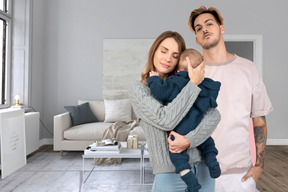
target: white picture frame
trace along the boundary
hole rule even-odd
[[[141,73],[144,68],[146,64],[149,50],[155,39],[104,39],[103,44],[103,82],[102,93],[103,99],[121,99],[128,98],[128,90],[132,83],[136,81],[141,79]],[[263,35],[224,35],[224,42],[232,42],[235,44],[237,52],[234,53],[238,55],[248,59],[246,56],[241,54],[241,53],[245,52],[248,47],[252,53],[252,57],[250,58],[256,65],[262,77],[263,77]],[[243,47],[237,45],[238,41],[239,43],[243,43],[246,45]],[[195,47],[195,49],[201,49],[197,51],[202,52],[201,47]],[[250,51],[248,55],[251,55]]]
[[[0,127],[1,161],[1,178],[3,179],[20,168],[26,165],[26,152],[25,129],[25,124],[24,109],[6,109],[0,111]]]
[[[148,55],[149,50],[155,39],[103,39],[103,84],[102,91],[103,99],[123,99],[128,98],[128,90],[133,83],[138,80],[141,80],[141,73],[147,61]]]

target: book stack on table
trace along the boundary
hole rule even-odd
[[[120,153],[121,145],[121,143],[116,141],[116,139],[107,139],[103,140],[94,142],[96,143],[91,144],[85,149],[84,154],[86,155],[90,155],[100,153]]]

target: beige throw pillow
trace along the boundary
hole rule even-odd
[[[114,100],[110,100],[104,99],[105,109],[105,118],[104,122],[111,123],[112,123],[116,121],[128,121],[132,119],[131,116],[131,104],[129,99]]]

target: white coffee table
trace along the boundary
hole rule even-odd
[[[143,147],[142,152],[142,184],[145,185],[150,185],[154,183],[145,183],[145,159],[149,159],[149,152],[147,148]]]
[[[143,166],[142,159],[142,150],[141,148],[135,149],[128,149],[127,150],[125,141],[123,144],[121,141],[121,144],[120,153],[117,153],[113,152],[109,153],[108,151],[103,152],[99,151],[97,151],[91,155],[82,155],[83,160],[82,163],[82,174],[83,182],[84,184],[89,177],[93,170],[94,170],[95,166],[93,166],[92,170],[91,170],[85,180],[84,178],[85,166],[84,168],[85,159],[105,158],[139,158],[140,160],[139,166],[140,176],[140,184],[142,184],[142,164]]]

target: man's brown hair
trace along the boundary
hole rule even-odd
[[[189,29],[194,33],[195,33],[195,29],[194,24],[195,21],[198,16],[205,13],[209,13],[213,15],[216,21],[219,25],[223,25],[223,20],[224,20],[219,11],[219,10],[214,7],[211,7],[207,9],[205,6],[202,6],[192,11],[189,17],[188,22]]]

